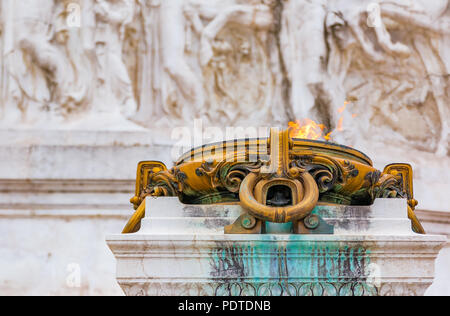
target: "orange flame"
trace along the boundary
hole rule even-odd
[[[347,105],[351,103],[350,101],[345,101],[343,106],[337,109],[337,111],[340,115],[335,131],[325,133],[326,128],[324,124],[319,124],[312,120],[307,118],[302,120],[297,120],[294,122],[289,122],[288,124],[290,131],[290,136],[293,138],[298,138],[316,140],[323,139],[329,142],[332,134],[336,131],[340,132],[344,130],[344,121],[343,112],[347,110]],[[352,118],[355,118],[359,115],[355,114],[352,114]]]
[[[338,113],[341,114],[345,111],[347,106],[349,103],[348,101],[345,101],[343,106],[338,109]]]
[[[289,122],[288,124],[290,131],[290,136],[293,138],[298,138],[316,140],[320,139],[331,140],[331,132],[326,134],[325,133],[326,128],[325,125],[316,123],[316,122],[310,119],[304,119],[302,120],[297,120],[294,122]]]
[[[344,121],[343,117],[341,117],[338,122],[337,129],[338,131],[342,131],[343,129],[343,121]]]

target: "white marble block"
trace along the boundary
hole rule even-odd
[[[406,201],[401,199],[378,199],[373,206],[338,206],[318,205],[313,212],[334,227],[334,234],[324,235],[296,235],[287,233],[254,235],[224,235],[223,227],[233,222],[242,212],[240,205],[183,205],[175,198],[155,198],[147,197],[146,215],[139,232],[133,234],[107,236],[107,242],[117,259],[117,281],[127,295],[206,295],[211,296],[330,295],[423,295],[434,279],[434,260],[447,239],[442,236],[419,235],[412,232],[406,209]]]

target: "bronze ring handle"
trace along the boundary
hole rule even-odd
[[[313,210],[317,203],[319,198],[319,192],[318,187],[313,177],[307,172],[303,172],[298,178],[302,183],[304,187],[304,197],[298,204],[282,207],[273,207],[262,204],[255,199],[253,191],[260,177],[257,174],[253,173],[248,174],[244,179],[240,187],[239,197],[242,207],[248,211],[253,216],[259,219],[266,221],[278,223],[284,223],[297,221],[302,219],[308,215]]]

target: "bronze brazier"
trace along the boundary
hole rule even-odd
[[[233,224],[224,228],[225,234],[252,234],[265,232],[265,223],[293,223],[293,233],[325,233],[322,220],[312,213],[313,209],[320,204],[359,205],[371,205],[376,198],[404,198],[408,201],[406,206],[413,230],[418,233],[426,233],[413,212],[417,202],[413,196],[413,177],[411,165],[398,163],[386,166],[383,172],[374,168],[371,159],[364,154],[352,148],[327,142],[291,138],[288,130],[271,129],[270,138],[246,139],[212,144],[193,149],[181,157],[169,171],[163,163],[155,161],[140,162],[138,166],[135,196],[131,200],[137,210],[124,229],[123,233],[136,232],[140,226],[140,221],[145,215],[145,197],[150,196],[178,196],[181,202],[187,204],[200,204],[239,203],[245,211]]]

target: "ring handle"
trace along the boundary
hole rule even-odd
[[[240,187],[239,195],[241,204],[242,207],[247,210],[250,214],[259,219],[266,221],[278,223],[284,223],[297,221],[302,219],[308,215],[314,208],[317,204],[319,197],[319,189],[313,177],[308,172],[304,172],[297,178],[302,182],[304,189],[304,197],[298,204],[282,207],[273,207],[262,204],[255,199],[254,194],[254,189],[261,176],[254,173],[248,174],[244,179]]]

